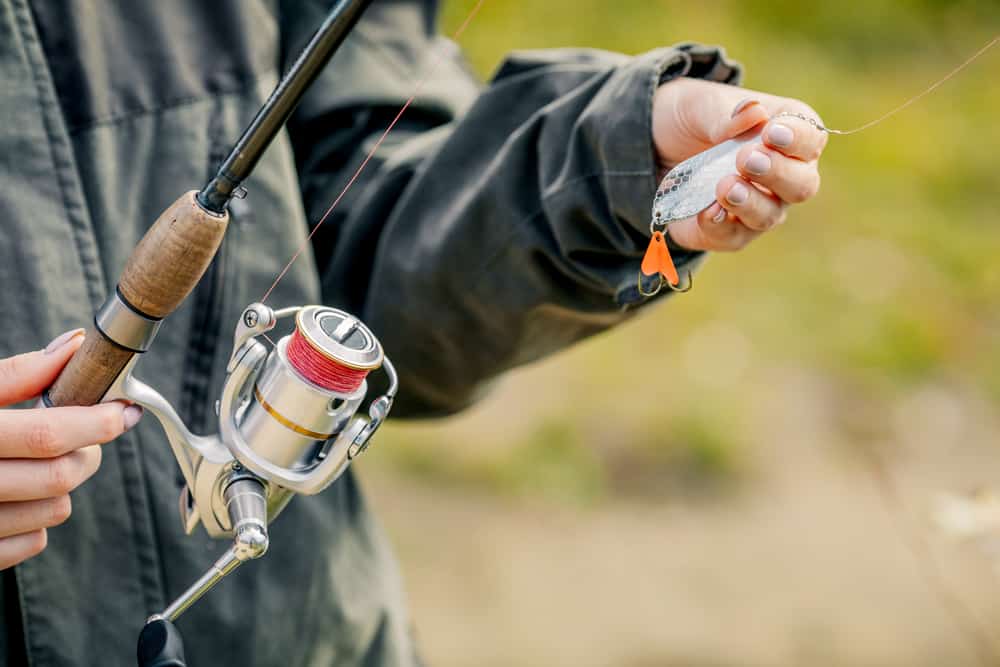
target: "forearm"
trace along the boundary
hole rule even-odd
[[[376,163],[318,249],[327,299],[363,313],[400,369],[403,385],[399,407],[410,415],[452,412],[472,402],[482,384],[508,368],[537,359],[626,319],[633,310],[636,268],[647,241],[648,212],[655,187],[656,163],[650,136],[652,95],[664,76],[699,75],[732,82],[738,73],[715,52],[695,51],[694,57],[677,50],[666,49],[633,59],[595,51],[563,51],[520,54],[511,58],[462,118],[421,133],[414,125],[405,129],[382,162]],[[316,186],[317,178],[308,176],[312,220],[336,193]],[[418,105],[414,118],[434,118]],[[678,259],[681,263],[696,261],[693,253]],[[360,155],[342,161],[346,170]]]

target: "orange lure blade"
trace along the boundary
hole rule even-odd
[[[679,277],[662,232],[657,231],[652,234],[651,239],[641,265],[641,270],[644,275],[650,276],[658,273],[667,279],[673,285],[679,285]]]

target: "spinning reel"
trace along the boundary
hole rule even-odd
[[[275,311],[258,302],[245,308],[235,329],[233,347],[220,400],[216,403],[218,433],[197,436],[188,429],[170,403],[156,390],[133,376],[134,358],[107,392],[103,401],[124,400],[140,405],[161,423],[186,483],[180,497],[180,518],[188,535],[201,523],[211,537],[234,539],[231,547],[186,591],[152,619],[172,621],[242,563],[263,556],[268,547],[268,526],[296,494],[315,495],[329,486],[368,445],[370,439],[389,413],[398,385],[396,373],[373,333],[362,322],[341,310],[320,306],[293,307]],[[158,323],[145,320],[126,305],[116,293],[96,316],[95,325],[109,338],[125,343],[151,338]],[[356,414],[367,395],[367,374],[381,367],[388,377],[389,389],[372,401],[366,418]],[[294,332],[278,340],[270,351],[260,339],[283,318],[295,318]]]

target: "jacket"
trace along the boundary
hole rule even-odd
[[[166,395],[195,432],[213,430],[212,404],[224,377],[231,333],[242,308],[262,295],[435,59],[447,55],[368,169],[268,300],[273,307],[319,302],[357,313],[374,331],[402,375],[395,416],[424,417],[451,414],[474,402],[497,375],[627,320],[646,302],[635,293],[636,268],[646,245],[656,169],[651,140],[651,99],[657,84],[679,75],[736,83],[740,70],[717,48],[683,45],[632,57],[586,49],[512,53],[485,86],[470,75],[456,47],[435,33],[436,1],[382,0],[371,7],[245,184],[250,197],[232,202],[232,224],[218,257],[187,303],[167,321],[135,372]],[[0,299],[6,314],[0,356],[37,348],[59,332],[87,324],[114,285],[125,260],[148,226],[180,193],[204,184],[329,8],[322,0],[192,0],[93,3],[86,0],[0,0]],[[176,511],[179,475],[158,423],[149,418],[105,449],[101,471],[73,494],[73,517],[51,532],[44,553],[2,574],[0,654],[36,667],[133,664],[137,634],[148,614],[162,608],[200,575],[226,546],[203,535],[184,536]],[[350,472],[320,496],[296,498],[273,526],[270,552],[224,581],[179,620],[190,665],[409,665],[418,663],[396,563]],[[677,262],[694,263],[698,254],[686,253]]]

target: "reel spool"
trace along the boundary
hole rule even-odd
[[[382,347],[371,331],[360,321],[343,311],[323,306],[307,306],[297,312],[295,330],[278,341],[254,385],[239,425],[239,431],[249,448],[272,463],[294,470],[307,469],[323,456],[327,443],[333,443],[345,430],[367,393],[366,375],[382,366],[384,358]]]
[[[359,388],[369,372],[381,366],[384,356],[381,346],[369,329],[356,319],[344,312],[333,308],[310,306],[300,310],[296,317],[296,328],[290,339],[287,352],[291,365],[307,380],[330,391],[343,392],[354,392]]]
[[[368,441],[388,414],[397,386],[396,374],[375,335],[361,321],[342,310],[323,306],[310,306],[273,311],[261,304],[253,304],[244,311],[234,337],[234,351],[220,405],[220,438],[234,462],[269,483],[268,516],[273,520],[294,493],[312,495],[325,489],[367,445]],[[195,497],[212,498],[212,517],[201,516],[210,534],[220,534],[229,530],[218,491],[204,488],[209,479],[214,485],[221,475],[214,469],[204,476],[199,468],[193,488]],[[367,375],[382,366],[391,382],[387,394],[372,400],[367,420],[355,414],[367,396]],[[295,331],[281,338],[270,352],[257,338],[274,327],[279,319],[295,315]]]

